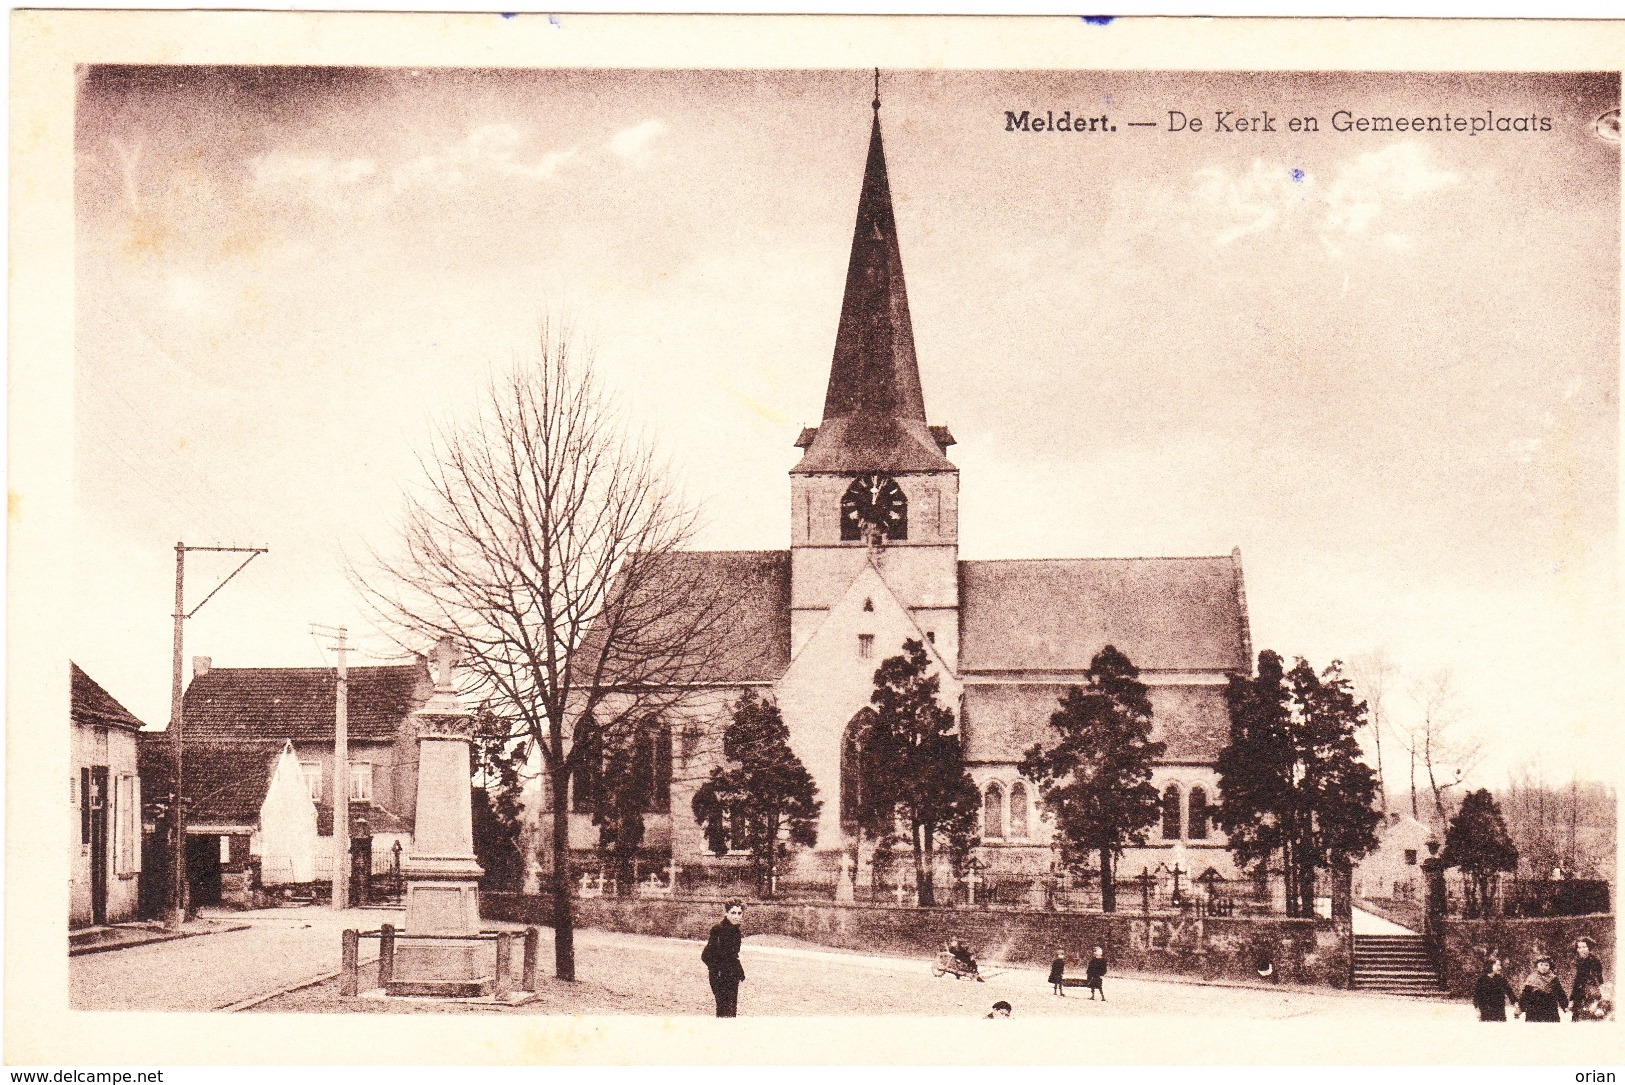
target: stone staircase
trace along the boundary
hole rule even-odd
[[[1354,989],[1388,993],[1437,997],[1442,993],[1439,978],[1427,950],[1424,938],[1419,935],[1356,935],[1354,939]]]

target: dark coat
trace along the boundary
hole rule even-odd
[[[1064,958],[1058,957],[1053,961],[1049,974],[1048,982],[1053,985],[1057,985],[1063,983],[1065,962]]]
[[[1569,1002],[1566,994],[1554,974],[1549,985],[1542,985],[1532,978],[1525,985],[1517,1001],[1528,1022],[1560,1022],[1559,1010],[1568,1008]]]
[[[1099,988],[1107,971],[1107,960],[1103,958],[1091,958],[1088,963],[1086,973],[1087,982],[1089,986]]]
[[[1594,955],[1577,960],[1572,988],[1573,1020],[1580,1021],[1601,1019],[1594,1012],[1595,1004],[1600,1001],[1604,979],[1601,961]]]
[[[714,978],[725,980],[742,981],[746,978],[739,957],[742,941],[742,932],[738,926],[724,920],[711,929],[706,947],[702,952],[701,958]]]
[[[1481,1021],[1506,1021],[1506,1004],[1516,1004],[1517,1000],[1505,976],[1500,974],[1484,974],[1476,983],[1473,999]]]
[[[1602,962],[1595,956],[1588,956],[1577,961],[1572,988],[1574,998],[1577,1003],[1599,996],[1604,980]]]

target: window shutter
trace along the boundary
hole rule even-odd
[[[113,807],[111,814],[114,838],[113,845],[113,856],[114,872],[122,874],[128,871],[128,777],[120,775],[113,778],[112,787],[112,797]]]
[[[141,782],[139,776],[130,776],[130,801],[129,805],[131,830],[129,836],[131,843],[131,855],[127,870],[133,873],[139,873],[142,869],[142,819]]]

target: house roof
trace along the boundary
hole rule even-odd
[[[1239,556],[1219,557],[977,561],[960,562],[961,608],[960,666],[962,671],[1085,670],[1098,650],[1112,644],[1143,671],[1243,671],[1248,668],[1245,617],[1241,604]]]
[[[335,732],[336,686],[334,671],[324,668],[215,668],[193,679],[184,697],[184,727],[188,742],[294,741],[331,740]],[[347,686],[347,730],[354,740],[392,741],[399,735],[410,712],[423,703],[430,689],[426,666],[420,664],[349,668]]]
[[[184,754],[186,818],[190,825],[257,825],[277,755],[282,747],[278,741],[204,745],[188,742]],[[169,791],[171,776],[167,732],[145,731],[138,738],[138,766],[144,794],[149,801],[161,801]]]
[[[821,426],[805,431],[797,443],[807,451],[791,473],[945,471],[956,470],[942,453],[952,438],[927,426],[883,145],[877,99],[855,225],[845,288]]]
[[[75,663],[70,662],[70,718],[73,723],[91,726],[113,726],[135,731],[141,730],[144,724],[92,679]]]

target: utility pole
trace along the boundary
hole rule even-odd
[[[194,615],[256,556],[268,552],[266,548],[188,546],[177,540],[173,639],[171,716],[169,727],[169,744],[173,771],[170,804],[171,835],[167,925],[175,929],[184,924],[189,907],[186,859],[182,666],[184,621]],[[189,613],[184,607],[184,560],[187,552],[212,552],[241,553],[249,555]]]
[[[332,645],[337,657],[335,695],[335,708],[333,828],[333,851],[332,905],[335,910],[343,910],[348,906],[350,874],[350,842],[347,695],[347,627],[311,624],[312,636],[332,636],[336,642]]]
[[[347,701],[347,628],[339,626],[335,650],[337,657],[335,740],[335,789],[334,804],[335,872],[333,882],[333,907],[339,911],[348,906],[350,865],[349,782],[348,761]]]

